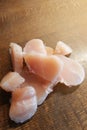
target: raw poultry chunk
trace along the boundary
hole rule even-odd
[[[42,40],[38,39],[33,39],[28,42],[26,44],[23,50],[24,50],[24,53],[33,53],[31,52],[41,53],[46,55],[47,53],[45,47],[45,46]]]
[[[37,109],[37,103],[36,94],[34,88],[30,86],[27,86],[23,88],[19,88],[15,90],[12,94],[11,106],[10,108],[9,115],[11,119],[12,120],[16,122],[17,123],[21,123],[31,118],[35,113]]]
[[[55,49],[55,53],[57,54],[64,55],[68,55],[72,53],[72,50],[68,45],[61,41],[58,41]]]
[[[63,83],[68,86],[74,86],[78,85],[82,83],[85,77],[85,73],[83,68],[78,62],[64,56],[60,55],[57,56],[62,60],[63,64],[64,62],[63,70],[61,71],[60,78],[60,82]]]
[[[15,43],[11,43],[10,46],[10,51],[9,49],[11,56],[12,63],[13,67],[13,70],[19,73],[22,71],[23,67],[23,58],[22,47]]]
[[[26,80],[25,81],[22,85],[22,87],[25,87],[26,85],[33,86],[36,92],[37,100],[37,104],[40,105],[42,104],[47,97],[49,93],[51,93],[53,90],[53,86],[55,85],[50,82],[44,79],[37,75],[35,75],[35,74],[30,72],[27,67],[24,67],[24,68],[21,74]]]
[[[57,57],[53,55],[49,56],[41,55],[43,54],[39,55],[41,54],[31,53],[33,54],[25,54],[24,57],[26,63],[28,67],[31,72],[36,74],[37,75],[38,75],[43,78],[53,83],[57,81],[58,80],[58,76],[60,73],[62,69],[62,63],[60,59],[60,58]]]
[[[47,53],[47,55],[51,55],[54,54],[54,49],[50,47],[46,46],[45,48]]]
[[[19,73],[15,72],[9,72],[9,73],[5,75],[3,79],[2,79],[0,84],[1,88],[8,92],[14,91],[17,87],[21,87],[20,86],[25,80]]]

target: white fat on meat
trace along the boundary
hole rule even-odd
[[[1,88],[8,92],[11,92],[15,90],[16,88],[20,87],[20,86],[25,80],[19,73],[15,72],[10,72],[4,76],[0,83]]]
[[[10,45],[10,49],[9,49],[11,56],[11,57],[13,68],[14,71],[20,73],[22,71],[23,67],[23,56],[22,47],[15,43],[11,43]]]
[[[32,117],[35,113],[37,109],[37,102],[36,93],[33,87],[29,86],[27,86],[23,88],[19,88],[15,90],[12,94],[11,106],[10,108],[9,115],[11,119],[12,120],[16,122],[17,123],[22,123],[26,121]]]

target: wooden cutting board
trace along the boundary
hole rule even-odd
[[[87,0],[81,1],[83,0],[17,0],[19,1],[11,0],[0,0],[0,81],[4,75],[9,71],[12,69],[11,64],[10,57],[8,51],[10,42],[16,42],[23,46],[29,40],[33,38],[40,38],[48,45],[52,47],[55,47],[57,41],[60,40],[64,41],[66,43],[72,47],[73,51],[71,58],[76,60],[80,62],[84,67],[85,68],[86,76],[87,76]],[[58,84],[55,88],[53,93],[49,95],[45,102],[40,106],[39,106],[37,111],[33,118],[25,123],[23,124],[16,124],[10,120],[8,115],[9,111],[9,103],[10,95],[0,89],[0,130],[56,130],[87,130],[87,77],[86,77],[84,81],[80,86],[69,88],[63,85]]]

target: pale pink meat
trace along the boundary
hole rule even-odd
[[[54,54],[54,49],[48,46],[45,47],[47,54],[47,55],[51,55]]]
[[[58,79],[58,77],[62,69],[62,63],[61,59],[53,55],[49,56],[47,56],[40,54],[33,53],[31,54],[25,54],[24,57],[26,63],[30,71],[35,74],[38,75],[43,78],[53,83],[55,83]]]
[[[23,58],[22,47],[15,43],[11,43],[10,46],[10,51],[9,49],[11,56],[12,63],[13,67],[13,70],[19,73],[22,71],[23,67]]]
[[[37,100],[37,104],[40,105],[42,104],[47,97],[49,93],[51,93],[53,90],[53,86],[55,85],[50,82],[42,78],[37,75],[35,75],[35,74],[30,72],[27,67],[24,67],[24,68],[21,74],[26,80],[25,81],[22,85],[22,87],[25,87],[26,85],[33,86],[36,92]]]
[[[45,54],[46,56],[47,53],[45,47],[45,46],[42,40],[38,39],[33,39],[28,42],[26,44],[23,50],[25,54],[26,53],[32,53],[32,52]]]
[[[10,72],[4,76],[0,83],[1,88],[8,92],[11,92],[15,90],[16,88],[20,87],[20,86],[25,80],[19,73],[15,72]]]
[[[60,55],[58,55],[58,58],[60,58],[64,64],[63,69],[61,72],[60,77],[61,81],[60,79],[60,82],[63,83],[68,86],[74,86],[78,85],[82,83],[85,77],[85,72],[82,66],[82,64],[81,66],[78,62],[64,56]]]
[[[27,86],[23,88],[19,88],[15,90],[12,94],[11,106],[10,108],[9,115],[11,119],[12,120],[16,122],[17,123],[21,123],[31,118],[35,113],[37,109],[37,104],[36,93],[33,87],[29,86]]]
[[[61,41],[58,41],[55,49],[55,53],[58,54],[64,55],[68,55],[72,53],[72,50],[68,45]]]

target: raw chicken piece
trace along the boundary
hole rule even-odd
[[[53,87],[55,85],[50,82],[42,78],[37,75],[34,74],[30,72],[28,68],[25,66],[21,74],[26,80],[22,85],[22,87],[25,87],[26,85],[33,86],[35,88],[37,99],[37,104],[40,105],[42,104],[48,95],[48,94],[52,92],[54,90],[52,89]]]
[[[64,55],[68,55],[72,53],[72,49],[67,45],[64,43],[64,42],[60,41],[59,42],[58,41],[55,49],[55,53],[58,54]]]
[[[61,70],[60,79],[61,79],[60,82],[63,83],[68,86],[74,86],[78,85],[82,83],[85,77],[85,73],[83,67],[77,62],[71,59],[61,55],[58,55],[58,59],[59,58],[63,61],[64,65],[62,72]]]
[[[45,49],[46,47],[47,55],[50,55],[54,54],[54,49],[50,47],[46,46]]]
[[[23,58],[22,47],[15,43],[11,43],[10,46],[10,50],[11,58],[13,66],[13,70],[19,73],[22,71],[23,67]]]
[[[24,57],[26,63],[28,67],[31,72],[36,74],[37,75],[38,75],[43,78],[53,83],[54,84],[58,79],[58,77],[61,71],[63,66],[62,63],[61,59],[53,55],[48,56],[42,55],[44,54],[33,53],[31,54],[25,54]]]
[[[10,72],[6,75],[5,75],[3,79],[2,79],[0,84],[1,88],[8,92],[14,91],[17,87],[21,87],[19,86],[26,80],[24,78],[19,75],[19,73],[15,72]]]
[[[26,44],[23,50],[24,50],[24,53],[31,53],[32,52],[41,53],[46,55],[46,52],[45,45],[44,45],[42,40],[38,39],[33,39],[28,42]]]
[[[23,88],[19,88],[15,90],[12,94],[12,98],[11,105],[9,113],[10,118],[17,123],[21,123],[31,118],[35,113],[37,109],[37,103],[36,94],[34,88],[29,86],[27,86]]]

